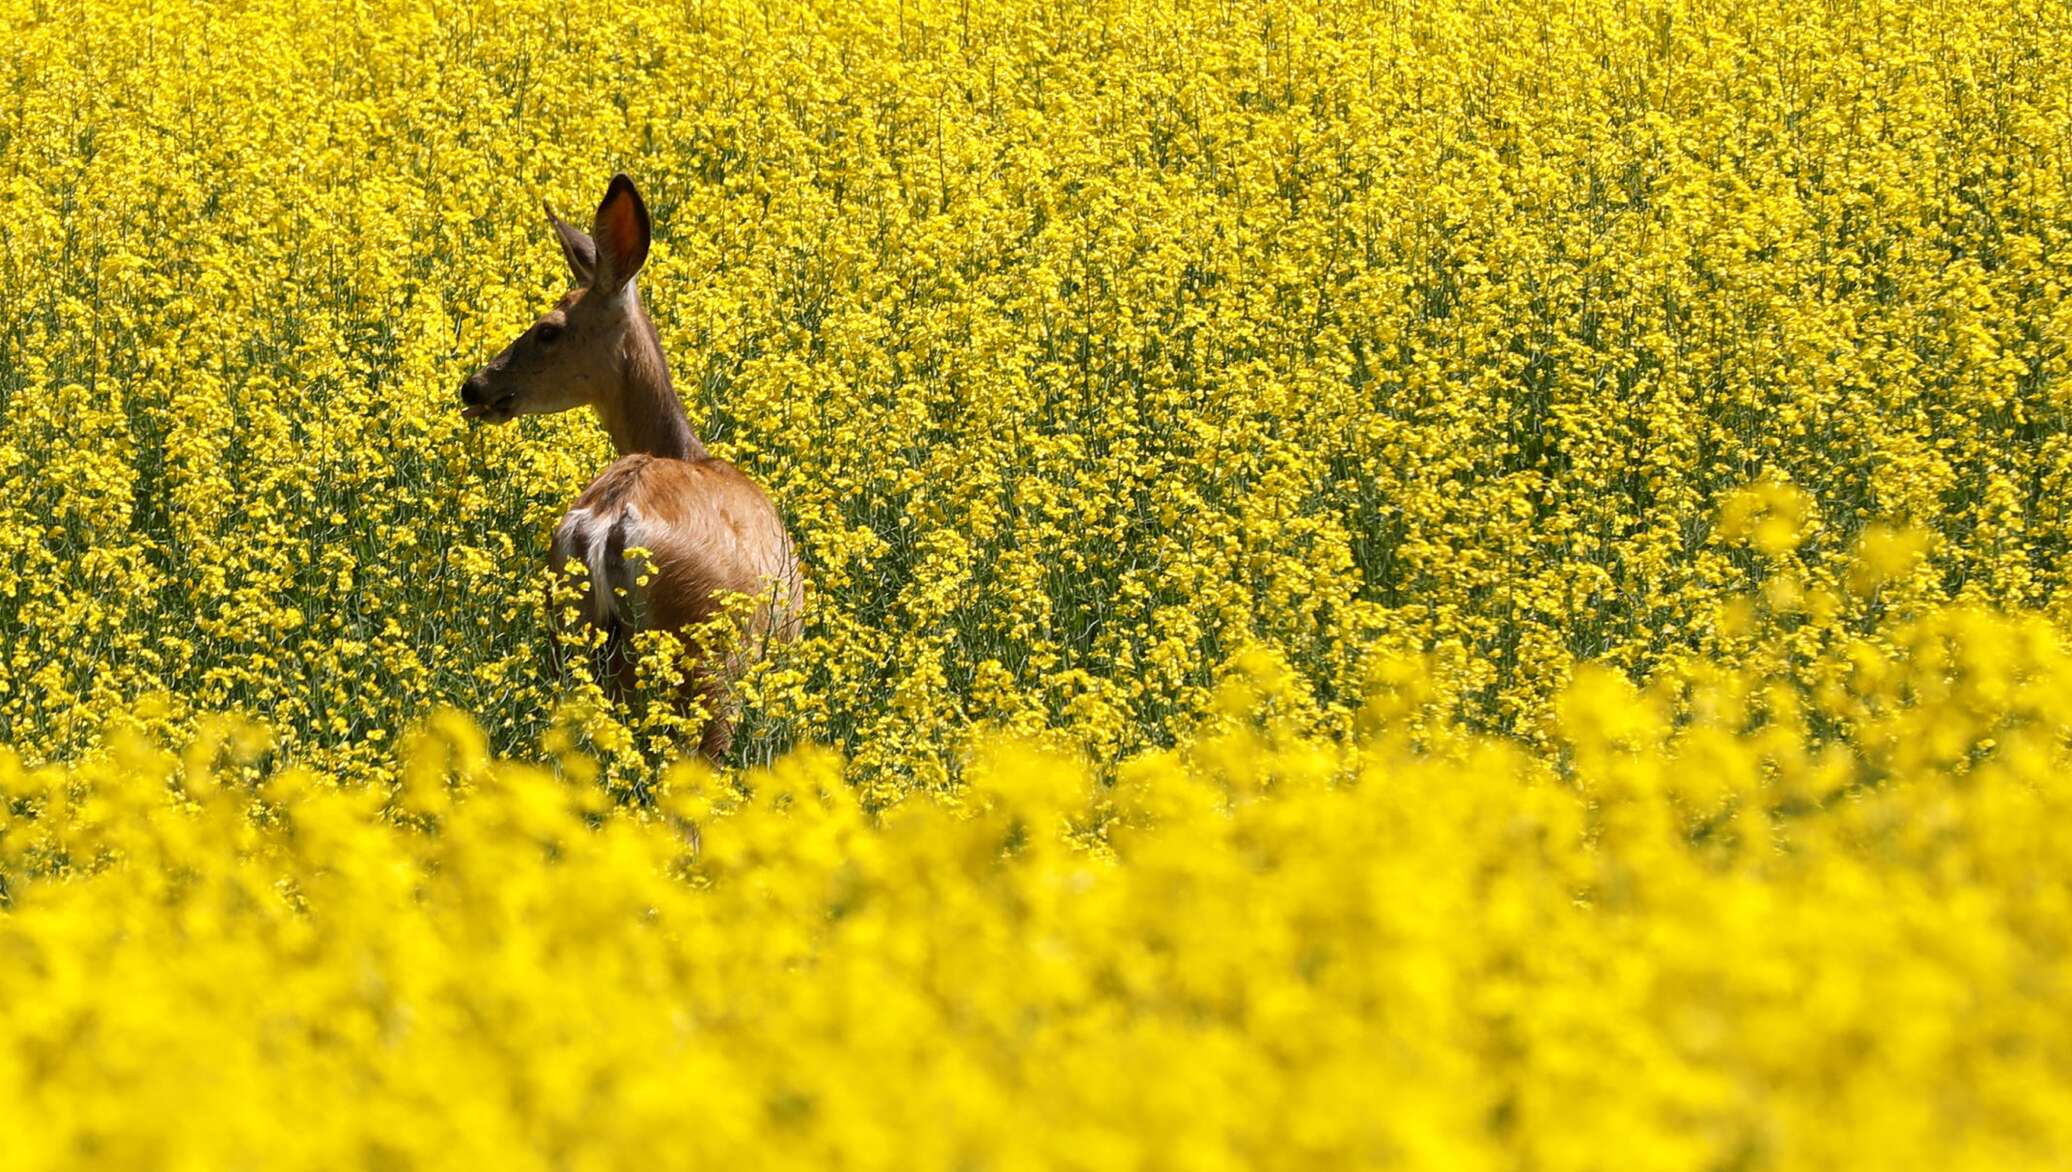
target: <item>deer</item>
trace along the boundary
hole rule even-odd
[[[573,279],[573,286],[497,355],[465,378],[461,386],[462,418],[487,426],[588,405],[611,440],[618,457],[580,493],[554,529],[547,561],[557,582],[572,576],[575,562],[588,571],[578,601],[580,622],[603,632],[600,677],[623,692],[633,683],[632,633],[644,630],[700,630],[738,595],[752,600],[733,649],[719,655],[708,651],[688,669],[681,699],[697,701],[706,715],[697,750],[716,763],[729,751],[738,706],[732,687],[749,661],[774,644],[796,640],[805,614],[804,580],[795,544],[772,500],[756,482],[728,461],[711,455],[692,428],[672,382],[658,332],[644,307],[636,282],[651,247],[648,209],[630,178],[622,172],[612,177],[587,234],[563,221],[547,202],[545,212]]]

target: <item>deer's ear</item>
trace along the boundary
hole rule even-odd
[[[554,230],[576,284],[587,286],[593,279],[597,263],[597,250],[593,240],[581,231],[561,220],[549,205],[544,205],[547,216]]]
[[[650,240],[650,222],[645,206],[629,177],[621,173],[614,176],[595,217],[591,232],[596,244],[596,272],[590,284],[593,291],[603,294],[615,293],[637,274],[648,255]]]

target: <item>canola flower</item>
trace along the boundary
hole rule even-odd
[[[1524,736],[1579,662],[1641,671],[1688,652],[1753,662],[1728,608],[1776,580],[1844,604],[1806,612],[1801,642],[1859,631],[1891,605],[1953,599],[2064,611],[2068,211],[2062,155],[2072,101],[2072,26],[2015,4],[1358,6],[702,5],[679,7],[382,4],[329,10],[43,0],[1,8],[0,274],[11,294],[0,352],[0,740],[39,760],[90,747],[110,710],[152,697],[172,734],[219,710],[263,718],[299,762],[379,780],[403,728],[438,705],[478,714],[500,752],[524,753],[559,724],[630,784],[654,775],[671,733],[581,702],[539,659],[541,553],[558,512],[609,457],[605,437],[581,414],[484,434],[455,418],[454,387],[564,280],[539,205],[586,206],[613,169],[639,178],[657,224],[643,291],[700,435],[771,489],[803,545],[819,615],[799,650],[754,682],[739,755],[757,763],[798,742],[837,744],[870,772],[873,801],[950,781],[951,748],[974,721],[1065,737],[1098,758],[1170,742],[1201,716],[1217,669],[1244,643],[1273,646],[1309,681],[1324,731],[1344,731],[1378,657],[1425,650],[1462,720]],[[1807,524],[1786,549],[1716,531],[1726,495],[1754,482],[1805,493]],[[1933,548],[1873,600],[1838,580],[1866,525],[1918,526]]]
[[[652,807],[613,805],[602,788],[492,756],[473,722],[447,712],[405,738],[396,787],[349,786],[266,758],[271,743],[252,725],[214,722],[173,751],[121,729],[93,760],[34,768],[0,757],[9,818],[0,839],[0,1103],[10,1166],[1062,1168],[2002,1168],[2054,1166],[2072,1149],[2072,1038],[2063,1009],[2072,973],[2072,650],[2049,623],[1954,607],[1894,628],[1895,658],[1852,662],[1836,691],[1857,729],[1847,747],[1808,735],[1818,706],[1778,682],[1723,671],[1681,673],[1643,694],[1612,669],[1584,671],[1551,708],[1565,762],[1463,734],[1413,750],[1403,728],[1414,676],[1378,693],[1355,740],[1319,739],[1286,710],[1300,677],[1263,649],[1240,655],[1216,695],[1216,726],[1182,747],[1130,759],[1107,781],[1074,760],[1000,740],[969,766],[956,801],[920,795],[873,816],[839,757],[805,750],[742,776],[679,765]],[[1689,721],[1664,719],[1675,691],[1692,695]]]
[[[685,6],[0,2],[0,776],[0,1166],[855,1167],[2011,1168],[2064,1166],[2068,1155],[2067,524],[2072,22],[2013,3],[1352,5],[788,3]],[[610,450],[582,415],[467,429],[453,387],[562,280],[538,205],[577,206],[614,170],[638,176],[656,224],[642,289],[699,434],[773,491],[812,571],[813,624],[747,680],[735,766],[686,766],[668,639],[642,639],[652,688],[615,702],[543,646],[572,587],[542,572],[548,529]]]

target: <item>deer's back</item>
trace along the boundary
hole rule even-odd
[[[736,592],[761,598],[749,623],[753,632],[786,641],[796,636],[803,608],[803,584],[793,544],[772,502],[754,482],[724,459],[686,461],[638,454],[620,458],[586,488],[557,527],[552,550],[556,570],[570,560],[588,565],[590,618],[600,624],[616,620],[640,629],[673,629],[709,618],[719,593]],[[639,560],[628,561],[626,549],[648,550],[644,584]]]

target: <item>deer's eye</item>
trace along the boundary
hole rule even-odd
[[[562,327],[551,323],[542,323],[535,329],[535,340],[542,346],[552,346],[559,338],[562,332]]]

